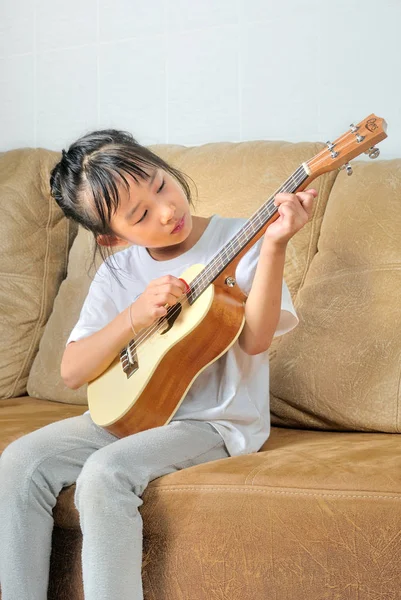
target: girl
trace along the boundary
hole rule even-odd
[[[269,435],[268,349],[274,335],[282,334],[296,326],[297,318],[282,275],[287,241],[309,220],[316,190],[295,194],[278,193],[275,200],[280,216],[238,264],[236,275],[238,284],[248,295],[245,310],[245,325],[236,343],[227,352],[198,376],[169,424],[119,439],[93,423],[89,414],[57,422],[16,440],[2,453],[0,475],[0,574],[3,600],[46,600],[53,520],[52,511],[62,488],[76,483],[75,501],[83,534],[82,562],[85,600],[138,600],[143,598],[141,577],[142,541],[141,497],[150,480],[189,466],[259,450]],[[185,176],[134,140],[130,134],[112,129],[88,134],[69,147],[51,173],[51,194],[67,216],[93,232],[101,254],[114,245],[130,246],[104,261],[94,278],[77,323],[69,337],[61,365],[61,374],[66,386],[75,389],[99,376],[135,335],[162,317],[185,291],[185,284],[178,276],[193,263],[207,264],[215,253],[234,235],[246,220],[223,218],[215,214],[208,219],[190,215],[190,190]]]

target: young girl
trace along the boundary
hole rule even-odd
[[[278,193],[275,200],[280,216],[238,264],[236,279],[248,296],[245,308],[245,325],[235,345],[197,377],[170,423],[119,439],[93,422],[89,413],[49,425],[11,443],[0,458],[0,568],[2,600],[46,600],[53,523],[52,512],[61,489],[76,483],[75,502],[79,512],[83,539],[82,561],[85,600],[138,600],[143,598],[141,578],[142,540],[141,497],[150,480],[193,465],[257,451],[269,436],[268,349],[273,337],[291,330],[298,321],[282,274],[287,242],[309,220],[316,190],[295,194]],[[105,260],[94,278],[77,323],[69,337],[61,365],[61,374],[66,386],[75,389],[99,376],[134,336],[166,314],[168,306],[173,306],[187,289],[179,274],[194,263],[206,264],[238,230],[246,220],[223,218],[215,214],[208,219],[190,215],[190,189],[184,176],[123,131],[107,130],[90,133],[71,145],[51,174],[51,193],[66,215],[92,231],[101,251],[116,245],[130,246]]]

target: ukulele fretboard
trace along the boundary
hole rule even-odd
[[[309,176],[306,166],[302,164],[284,183],[250,218],[239,230],[218,252],[191,283],[191,290],[188,294],[188,300],[191,305],[203,292],[219,275],[227,266],[256,235],[260,230],[278,210],[274,203],[274,199],[277,194],[283,192],[294,193]]]

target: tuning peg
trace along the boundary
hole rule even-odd
[[[329,150],[330,150],[330,155],[331,153],[332,158],[336,158],[337,157],[339,153],[334,150],[335,145],[329,141],[327,141],[326,144]]]
[[[351,165],[348,163],[346,163],[340,167],[340,170],[342,170],[346,169],[347,173],[349,176],[352,175],[353,171]]]
[[[356,139],[358,143],[360,143],[364,140],[366,136],[362,136],[355,133],[358,131],[359,127],[354,125],[352,122],[350,125],[351,132],[356,134]]]
[[[380,153],[380,151],[379,149],[375,147],[370,147],[369,150],[368,154],[370,159],[374,159],[378,157]]]

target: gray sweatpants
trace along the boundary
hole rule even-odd
[[[47,594],[53,522],[52,511],[61,489],[77,482],[75,500],[80,516],[80,523],[83,534],[82,562],[85,600],[139,600],[143,598],[141,575],[142,553],[142,520],[138,509],[142,504],[141,496],[150,480],[193,465],[228,457],[223,438],[209,423],[190,420],[174,421],[165,426],[149,430],[119,439],[93,423],[88,414],[54,423],[20,438],[6,448],[0,460],[0,577],[2,600],[46,600]]]

